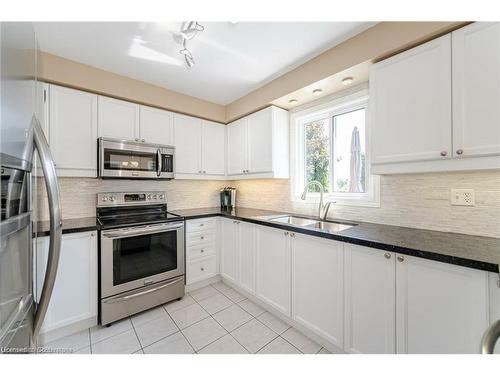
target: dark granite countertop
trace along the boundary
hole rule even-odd
[[[231,212],[222,210],[217,207],[177,210],[171,212],[186,218],[185,220],[216,216],[222,216],[285,230],[291,230],[295,232],[374,248],[463,266],[497,273],[500,260],[500,239],[495,238],[444,232],[370,223],[360,222],[355,226],[340,232],[330,232],[326,230],[315,230],[304,227],[291,227],[282,223],[265,221],[259,218],[263,216],[292,214],[274,211],[246,208],[237,208]],[[68,219],[63,220],[63,234],[96,230],[98,229],[95,217],[84,217],[86,218]],[[49,221],[39,221],[37,235],[42,236],[49,235]],[[293,214],[296,216],[311,218],[310,216]]]
[[[83,217],[85,218],[64,219],[62,223],[63,234],[89,231],[98,230],[96,219],[95,217]],[[38,221],[37,224],[37,236],[48,236],[50,231],[50,221]]]
[[[275,222],[264,221],[258,217],[270,215],[282,215],[287,213],[280,212],[245,208],[237,208],[231,212],[223,211],[219,208],[202,208],[172,211],[173,213],[184,216],[186,220],[214,216],[223,216],[286,230],[292,230],[296,232],[370,247],[382,250],[395,252],[487,271],[498,272],[498,265],[500,261],[500,239],[494,238],[436,231],[360,222],[355,226],[340,232],[330,232],[297,227],[293,227]]]

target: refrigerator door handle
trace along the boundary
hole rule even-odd
[[[33,116],[33,126],[34,146],[38,151],[41,165],[43,170],[49,205],[50,225],[50,239],[47,266],[43,286],[34,320],[33,336],[35,340],[39,333],[47,311],[51,297],[56,278],[60,255],[62,231],[62,225],[60,204],[59,197],[59,189],[55,167],[48,143],[46,139],[39,121]]]

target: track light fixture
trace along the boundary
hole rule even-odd
[[[182,37],[182,41],[183,49],[180,50],[179,53],[184,56],[185,61],[188,67],[192,68],[195,64],[195,62],[192,54],[186,45],[188,40],[193,39],[196,34],[204,30],[204,26],[199,23],[195,21],[191,21],[187,22],[184,22],[181,28],[180,34]]]

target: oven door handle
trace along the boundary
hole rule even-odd
[[[179,278],[153,288],[138,292],[134,293],[128,294],[124,296],[103,300],[103,303],[116,303],[124,301],[152,293],[153,293],[160,290],[183,281],[183,277],[179,277]]]
[[[184,224],[182,223],[166,225],[156,227],[136,229],[131,229],[127,230],[127,229],[103,231],[101,236],[112,239],[117,239],[146,234],[151,234],[163,232],[174,231],[180,228],[183,228]]]
[[[160,177],[162,170],[162,154],[160,149],[158,149],[157,152],[157,176]]]

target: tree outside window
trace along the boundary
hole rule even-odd
[[[305,171],[306,183],[313,181],[319,181],[324,187],[327,193],[330,185],[329,181],[330,173],[329,169],[330,159],[330,152],[329,147],[330,143],[329,128],[330,126],[328,118],[315,121],[305,124],[305,145],[306,169]],[[315,185],[309,187],[309,192],[319,192],[319,188]]]

